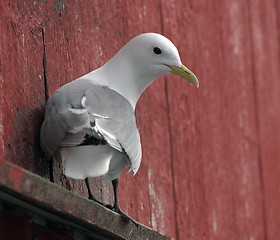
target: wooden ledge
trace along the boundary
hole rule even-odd
[[[131,221],[127,222],[119,215],[94,202],[73,193],[36,175],[9,162],[0,162],[0,199],[7,202],[24,209],[33,214],[38,215],[48,220],[63,224],[80,233],[87,237],[94,237],[94,239],[106,239],[161,240],[167,240],[168,238],[149,228],[143,225],[136,226]]]

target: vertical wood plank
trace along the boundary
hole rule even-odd
[[[172,183],[170,180],[170,171],[168,167],[169,157],[169,150],[168,146],[169,142],[167,134],[162,135],[162,129],[166,129],[168,123],[165,111],[166,104],[165,99],[164,82],[159,80],[155,83],[142,96],[136,108],[138,126],[140,131],[143,150],[143,157],[140,169],[136,176],[123,174],[122,187],[125,194],[122,195],[121,201],[125,203],[126,209],[130,214],[140,220],[147,225],[152,227],[160,232],[169,236],[174,236],[174,219],[172,209],[169,208],[172,203]],[[128,28],[133,32],[135,36],[143,32],[161,32],[160,17],[160,1],[136,1],[131,5],[127,4],[128,20]],[[134,186],[140,186],[137,188]]]
[[[175,1],[166,4],[164,13],[173,9],[175,14],[170,18],[165,19],[165,33],[174,35],[176,39],[183,48],[183,60],[185,54],[188,65],[193,66],[201,82],[201,88],[196,92],[191,89],[186,89],[181,82],[168,82],[169,101],[172,138],[172,155],[174,171],[175,191],[177,207],[176,211],[178,230],[178,239],[183,239],[187,237],[191,239],[240,239],[244,238],[263,239],[264,235],[264,230],[259,169],[254,97],[252,75],[251,51],[248,18],[248,8],[245,1],[230,1],[216,2],[192,1],[188,3]],[[175,13],[177,8],[182,11]]]
[[[203,24],[202,20],[209,18],[210,11],[216,11],[210,3],[203,6],[194,6],[194,2],[171,1],[163,3],[164,34],[171,38],[178,47],[183,63],[195,72],[198,76],[201,86],[198,90],[190,86],[180,78],[170,77],[167,82],[168,92],[170,127],[172,146],[173,175],[174,179],[175,208],[177,231],[176,239],[209,239],[209,233],[207,219],[207,202],[205,194],[205,177],[203,173],[204,164],[202,157],[203,151],[209,156],[213,153],[207,149],[201,150],[201,146],[206,147],[202,145],[200,138],[204,129],[200,130],[199,114],[200,108],[200,97],[199,93],[203,91],[202,96],[207,96],[212,98],[217,97],[212,92],[215,87],[206,80],[210,78],[215,74],[214,69],[219,66],[219,56],[214,55],[219,48],[217,37],[215,39],[215,24],[209,26],[205,21],[203,26],[198,24],[199,16],[201,20],[199,24]],[[201,40],[210,32],[204,31],[204,36],[196,29],[205,29],[207,25],[210,28],[214,37],[213,44],[210,49],[205,43],[201,46]],[[212,124],[205,134],[210,137],[209,131],[214,130],[210,117],[206,124]],[[211,111],[206,109],[205,115],[211,116]]]
[[[230,168],[226,175],[232,175],[231,190],[233,205],[233,214],[234,232],[233,239],[243,238],[264,239],[265,235],[261,182],[257,133],[257,124],[255,112],[256,105],[254,93],[254,87],[252,67],[252,50],[249,19],[249,7],[246,1],[226,1],[222,2],[218,2],[220,14],[221,22],[222,55],[223,63],[223,81],[225,82],[224,89],[225,94],[224,98],[227,117],[226,122],[228,125],[228,135],[225,146],[226,154],[226,158],[230,159]]]
[[[6,9],[1,12],[1,49],[0,61],[1,63],[1,101],[2,108],[1,115],[1,121],[2,125],[1,130],[2,139],[4,146],[4,159],[11,161],[23,167],[39,174],[43,176],[47,175],[46,164],[40,158],[40,154],[38,140],[38,135],[42,119],[44,102],[45,102],[43,67],[43,46],[41,30],[41,17],[36,4],[19,1],[1,2],[1,9]]]
[[[4,132],[3,119],[4,115],[3,108],[3,77],[1,71],[0,72],[0,163],[4,161],[4,139],[3,141],[4,136]],[[3,47],[1,43],[0,44],[0,52],[2,52],[1,50]],[[0,66],[2,65],[1,58],[0,59]],[[0,26],[2,26],[1,24],[4,22],[2,22],[1,21]],[[3,28],[1,27],[0,27],[1,29]]]
[[[136,176],[126,175],[125,172],[122,176],[122,188],[124,192],[121,199],[129,214],[136,217],[140,221],[168,236],[175,237],[175,226],[173,192],[173,185],[171,169],[168,124],[167,106],[165,89],[165,85],[163,79],[158,79],[141,97],[136,109],[137,120],[141,136],[143,151],[143,157],[140,169]],[[128,22],[128,28],[135,36],[143,32],[161,32],[161,19],[160,10],[161,8],[160,1],[135,1],[133,5],[127,4]]]
[[[75,79],[100,66],[112,57],[122,46],[125,42],[125,37],[129,31],[125,28],[126,24],[123,16],[127,15],[124,5],[118,2],[108,2],[104,1],[100,2],[86,1],[82,4],[79,2],[74,2],[68,3],[55,1],[51,7],[49,12],[52,17],[45,23],[44,30],[44,34],[46,57],[46,72],[48,95],[52,93],[59,87]],[[55,175],[56,182],[70,190],[82,195],[87,196],[87,192],[84,182],[67,178],[62,173],[62,166],[56,163],[55,168]],[[92,189],[97,198],[103,202],[113,202],[111,184],[102,183],[99,179],[91,180]],[[114,22],[116,28],[112,31],[112,22]]]
[[[280,194],[279,185],[280,167],[279,163],[280,157],[280,142],[279,138],[280,134],[279,122],[280,114],[279,108],[280,96],[280,85],[279,78],[280,72],[279,67],[280,63],[279,58],[279,41],[280,37],[279,29],[280,17],[279,19],[280,7],[278,1],[253,1],[249,0],[250,12],[250,20],[252,39],[253,52],[252,54],[254,62],[253,69],[255,84],[254,88],[256,97],[257,108],[256,109],[256,116],[258,121],[259,141],[259,149],[263,189],[263,195],[265,215],[265,219],[267,239],[275,239],[279,238],[280,232],[280,220],[279,216],[280,210]]]

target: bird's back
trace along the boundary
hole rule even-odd
[[[67,160],[66,155],[71,156],[69,155],[70,147],[72,156],[77,156],[73,159],[80,158],[89,158],[88,153],[82,153],[81,149],[91,149],[92,159],[93,163],[98,154],[100,158],[100,149],[107,149],[107,155],[101,155],[108,160],[109,153],[109,149],[113,149],[115,158],[121,159],[116,152],[121,153],[123,157],[131,166],[134,171],[138,170],[141,160],[141,150],[140,137],[136,125],[134,111],[132,107],[126,99],[118,93],[105,86],[98,85],[86,79],[79,79],[63,86],[54,93],[50,98],[46,106],[45,117],[41,130],[40,142],[42,149],[48,158],[56,154],[57,156],[66,151],[65,148],[69,150],[61,159]],[[74,155],[72,149],[78,149]],[[96,172],[91,174],[95,176]],[[102,146],[107,144],[108,147]],[[91,141],[88,140],[91,136]]]

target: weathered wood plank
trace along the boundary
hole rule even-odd
[[[164,34],[170,37],[178,47],[184,64],[197,73],[201,85],[200,89],[196,90],[181,79],[173,77],[167,81],[170,125],[171,145],[173,168],[176,222],[177,230],[176,239],[209,239],[207,220],[207,206],[206,201],[202,153],[207,149],[201,150],[202,143],[200,139],[204,134],[200,128],[200,112],[201,96],[210,95],[214,88],[214,85],[207,83],[207,79],[213,77],[215,67],[219,67],[218,60],[220,59],[215,55],[215,51],[219,48],[214,40],[211,48],[205,46],[201,46],[201,41],[209,31],[205,31],[203,37],[198,29],[208,26],[206,22],[203,26],[198,25],[199,15],[201,20],[199,24],[202,24],[206,8],[210,8],[209,12],[214,11],[210,3],[203,6],[195,7],[193,2],[174,1],[172,2],[164,2],[163,6]],[[211,65],[210,58],[214,59],[215,66]],[[215,32],[215,28],[212,24],[211,31]],[[205,136],[209,136],[207,131]],[[206,107],[205,111],[209,114]],[[208,120],[208,124],[212,124]]]
[[[130,221],[124,220],[122,216],[111,211],[96,203],[90,201],[42,178],[13,164],[7,162],[0,165],[0,201],[10,202],[13,207],[20,207],[38,216],[34,218],[43,222],[49,222],[45,225],[49,233],[54,229],[51,224],[57,225],[57,223],[61,224],[60,229],[64,228],[73,231],[80,232],[85,237],[78,237],[78,239],[100,239],[107,240],[111,239],[118,240],[124,240],[128,239],[139,240],[145,239],[150,240],[168,240],[169,238],[162,235],[157,232],[142,225],[137,226]],[[36,237],[36,228],[32,232]],[[61,236],[65,237],[66,232],[63,233]],[[47,239],[55,239],[53,236]],[[21,225],[22,221],[18,223]],[[30,237],[25,239],[32,239]]]
[[[1,133],[4,146],[4,159],[8,159],[13,162],[43,176],[47,176],[47,165],[40,158],[40,154],[38,140],[38,135],[42,119],[44,102],[45,102],[43,61],[43,46],[41,26],[41,17],[36,5],[20,1],[15,1],[11,2],[1,2],[1,52],[0,56],[1,68],[1,99],[2,111],[1,118],[2,124]]]
[[[279,19],[280,7],[278,1],[253,1],[249,0],[250,12],[250,22],[252,34],[252,42],[253,50],[252,54],[253,62],[253,74],[255,82],[254,89],[256,96],[256,102],[257,104],[256,113],[259,143],[259,157],[261,168],[261,178],[263,186],[263,195],[266,232],[266,239],[277,239],[280,235],[280,220],[279,216],[280,210],[280,191],[279,187],[280,165],[279,166],[280,158],[280,130],[279,126],[280,113],[279,109],[280,95],[280,86],[279,77],[280,73],[279,48],[279,29],[280,17]]]
[[[232,233],[233,239],[245,238],[264,239],[265,235],[261,184],[258,146],[257,135],[257,126],[255,112],[256,105],[254,91],[254,85],[252,67],[252,50],[249,19],[249,8],[247,2],[243,1],[226,1],[222,2],[218,2],[221,20],[222,59],[223,63],[223,67],[224,97],[226,114],[227,134],[225,132],[224,144],[225,158],[230,160],[230,169],[226,172],[227,176],[231,176],[230,191],[223,195],[231,194],[232,202],[232,219],[234,228],[228,224],[228,230]],[[221,238],[227,237],[227,232],[221,233]]]
[[[264,228],[262,208],[258,155],[255,111],[250,44],[250,33],[248,23],[248,8],[245,1],[231,1],[215,2],[195,1],[187,3],[178,1],[172,5],[167,4],[165,13],[171,9],[182,9],[170,19],[166,19],[164,27],[165,33],[172,34],[185,50],[187,64],[194,65],[202,86],[196,93],[191,89],[186,89],[183,82],[168,82],[172,139],[172,154],[174,169],[175,190],[177,207],[176,212],[178,228],[178,239],[184,239],[188,237],[192,239],[238,239],[245,238],[264,239]]]
[[[134,216],[142,222],[168,236],[175,237],[175,228],[173,189],[170,154],[170,147],[168,127],[168,119],[165,86],[163,78],[159,79],[151,86],[147,90],[140,99],[136,109],[137,120],[141,136],[143,151],[143,157],[140,169],[136,176],[123,174],[121,186],[124,192],[122,195],[121,200],[129,213]],[[127,4],[128,22],[128,29],[133,32],[133,37],[144,32],[161,32],[161,17],[160,13],[161,5],[160,1],[134,1],[133,4]]]

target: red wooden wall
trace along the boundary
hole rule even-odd
[[[122,208],[137,220],[175,239],[227,239],[274,240],[280,237],[280,110],[279,106],[280,100],[280,43],[280,3],[272,0],[208,0],[94,1],[90,0],[68,1],[61,0],[47,1],[0,1],[0,89],[0,147],[1,159],[13,162],[44,177],[48,177],[48,164],[40,158],[38,135],[46,98],[58,87],[82,75],[104,63],[131,38],[143,32],[159,32],[170,38],[178,48],[184,63],[198,75],[201,87],[197,90],[182,80],[173,76],[159,79],[143,94],[137,107],[137,118],[143,145],[143,161],[137,176],[123,174],[121,178],[120,195]],[[55,182],[75,192],[86,196],[84,182],[67,179],[61,174],[61,167],[57,164],[55,168]],[[104,201],[112,201],[111,187],[98,181],[91,181],[100,199]]]

